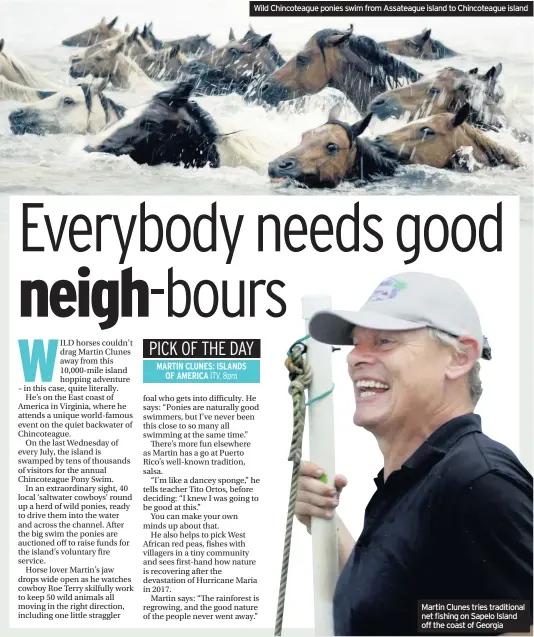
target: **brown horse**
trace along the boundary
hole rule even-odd
[[[62,41],[62,45],[69,46],[82,47],[89,46],[116,36],[120,34],[119,30],[114,28],[119,16],[107,23],[104,17],[102,19],[98,24],[84,31],[69,37]]]
[[[271,34],[263,36],[249,33],[240,40],[231,40],[225,45],[192,61],[184,67],[184,73],[198,78],[195,90],[196,94],[220,95],[234,92],[243,95],[248,94],[277,68],[279,54],[270,43]]]
[[[375,138],[374,144],[390,157],[404,164],[424,164],[438,168],[461,169],[471,170],[479,167],[505,165],[516,167],[522,166],[520,159],[511,151],[499,145],[482,132],[468,124],[470,105],[465,103],[457,113],[443,113],[416,121],[394,132]]]
[[[400,84],[400,80],[404,79],[413,82],[422,78],[421,74],[383,49],[373,40],[365,36],[354,36],[352,25],[346,32],[330,29],[326,29],[315,33],[298,54],[277,70],[266,80],[261,89],[261,97],[266,104],[277,105],[283,101],[317,93],[328,86],[335,88],[343,92],[352,102],[360,113],[366,112],[369,102],[377,95]]]
[[[485,128],[502,127],[505,117],[501,109],[498,105],[504,96],[504,92],[497,80],[502,70],[502,64],[490,68],[484,75],[478,75],[478,67],[466,72],[449,67],[442,70],[435,75],[427,76],[408,86],[394,89],[379,95],[372,101],[369,107],[370,111],[382,120],[390,118],[400,118],[407,115],[409,121],[445,112],[456,112],[466,103],[471,104],[469,123]]]
[[[298,146],[269,163],[268,172],[272,182],[285,182],[315,188],[334,188],[344,181],[365,182],[393,175],[398,165],[397,158],[384,155],[379,147],[375,148],[368,140],[360,137],[368,125],[373,114],[368,114],[364,119],[352,126],[339,120],[340,106],[335,106],[330,112],[326,123],[313,130],[307,131],[302,135],[302,141]]]
[[[162,81],[167,81],[176,80],[184,66],[189,60],[180,52],[180,44],[175,46],[149,52],[135,58],[138,65],[150,78]]]
[[[380,42],[379,46],[394,54],[403,56],[428,60],[436,60],[456,56],[459,54],[444,45],[439,41],[431,38],[431,29],[424,29],[421,33],[409,38]]]
[[[174,40],[164,41],[157,38],[153,32],[153,24],[151,23],[148,25],[144,25],[140,35],[155,51],[176,47],[174,46],[179,46],[182,53],[192,57],[196,57],[214,51],[216,47],[209,41],[210,34],[204,35],[196,35]]]

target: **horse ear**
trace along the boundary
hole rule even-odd
[[[141,36],[143,39],[147,39],[148,35],[148,28],[146,24],[145,22]]]
[[[369,112],[363,119],[356,123],[351,127],[353,132],[354,137],[360,136],[365,130],[368,126],[372,117],[373,113]]]
[[[181,47],[179,43],[176,43],[172,48],[169,54],[169,56],[171,59],[177,57],[181,49]]]
[[[151,33],[153,30],[153,21],[151,21],[148,26],[148,29]]]
[[[351,24],[349,29],[345,32],[341,34],[328,36],[326,39],[326,45],[328,46],[335,47],[339,46],[344,42],[350,38],[353,32],[353,25]]]
[[[123,39],[117,46],[113,52],[112,50],[112,55],[116,55],[120,53],[124,50],[125,45],[125,41]]]
[[[0,39],[0,51],[1,53],[4,47],[5,43],[5,42],[4,38]]]
[[[465,103],[459,110],[455,115],[450,124],[452,128],[458,127],[466,121],[470,113],[471,108],[469,104]]]
[[[341,112],[342,109],[341,104],[337,104],[333,106],[328,115],[328,120],[326,121],[338,120],[340,116]]]
[[[133,43],[139,34],[139,28],[136,26],[134,30],[130,33],[126,39],[126,42],[131,43]]]
[[[484,81],[495,80],[499,76],[502,71],[502,67],[503,68],[501,63],[500,63],[496,66],[492,66],[487,72],[484,76],[483,79]]]
[[[474,68],[469,70],[468,73],[470,75],[474,75],[478,74],[479,69],[478,67],[474,67]]]
[[[208,35],[200,36],[199,35],[199,39],[202,40],[208,40],[208,38],[209,38],[211,34],[206,34]]]
[[[116,16],[112,21],[107,24],[107,27],[110,29],[112,29],[115,25],[118,20],[118,17],[120,16]]]
[[[233,41],[236,40],[235,34],[234,33],[233,28],[230,28],[229,35],[229,41]]]
[[[261,40],[256,44],[255,44],[253,48],[260,48],[267,45],[268,44],[270,39],[272,36],[272,34],[269,34],[261,38]]]
[[[430,39],[431,31],[431,29],[425,29],[421,34],[420,38],[423,43]]]
[[[124,28],[124,32],[125,34],[129,33],[130,29],[130,26],[128,22]]]
[[[253,28],[251,24],[249,22],[249,28],[248,30],[250,34],[255,35],[256,33]]]
[[[106,24],[106,20],[105,16],[103,16],[100,22],[100,24]]]

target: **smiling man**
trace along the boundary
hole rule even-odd
[[[492,358],[475,306],[457,282],[428,274],[411,272],[392,276],[379,285],[360,311],[320,311],[311,318],[308,331],[315,340],[334,345],[352,345],[347,361],[356,401],[354,423],[374,434],[385,461],[375,481],[377,489],[366,508],[363,531],[356,543],[338,517],[340,572],[334,599],[335,635],[418,635],[418,600],[524,600],[530,603],[530,622],[532,626],[532,502],[533,498],[532,477],[508,448],[482,434],[480,417],[473,412],[482,391],[479,376],[479,360]],[[302,462],[296,517],[310,529],[311,516],[331,518],[347,479],[336,475],[336,490],[321,482],[322,469],[308,462]],[[450,634],[470,634],[456,630]]]

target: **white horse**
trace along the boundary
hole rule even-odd
[[[0,76],[9,81],[24,86],[36,89],[47,90],[59,90],[66,86],[51,81],[47,78],[31,68],[20,60],[14,54],[5,52],[5,43],[4,39],[0,39]]]
[[[13,134],[96,134],[119,121],[126,111],[125,107],[118,105],[102,93],[108,81],[90,84],[82,83],[75,87],[66,89],[31,105],[12,111],[8,117]]]

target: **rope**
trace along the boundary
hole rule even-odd
[[[311,337],[307,335],[293,344],[287,353],[285,365],[288,370],[290,379],[289,392],[292,398],[293,408],[293,432],[288,460],[293,462],[289,501],[287,515],[283,555],[275,629],[275,636],[280,636],[282,628],[292,533],[293,519],[295,514],[301,458],[302,442],[305,422],[306,406],[322,399],[333,391],[333,387],[326,392],[305,402],[305,392],[311,382],[312,376],[311,368],[304,355],[307,349],[303,342]]]

